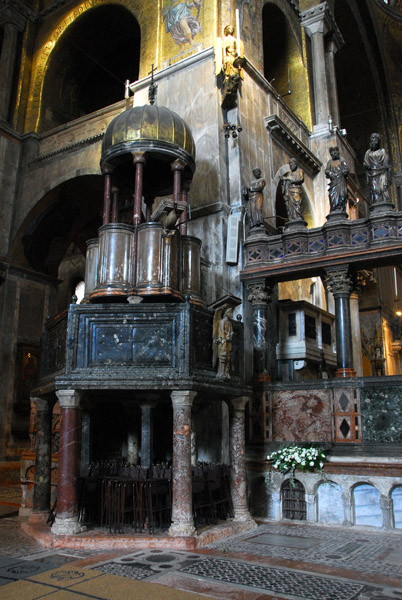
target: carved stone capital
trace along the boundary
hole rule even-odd
[[[325,285],[329,291],[331,291],[334,295],[341,294],[346,294],[350,295],[354,286],[354,278],[350,271],[348,267],[341,267],[343,268],[331,269],[326,269]]]
[[[251,283],[247,285],[248,297],[248,301],[253,305],[269,304],[272,300],[272,286],[265,281],[259,281],[261,282]]]
[[[26,18],[21,12],[18,5],[12,4],[10,2],[0,7],[0,25],[4,26],[8,24],[11,25],[20,32],[24,30],[26,23]]]
[[[191,407],[194,399],[198,392],[194,391],[174,390],[171,394],[172,403],[173,407],[181,408],[184,407]]]
[[[78,408],[80,404],[81,394],[78,390],[59,390],[55,392],[61,408]]]
[[[300,13],[300,20],[303,27],[305,27],[307,33],[310,37],[318,33],[325,36],[327,33],[331,32],[334,40],[336,40],[336,47],[339,48],[343,46],[344,40],[342,35],[336,23],[328,2],[323,2],[315,6]]]

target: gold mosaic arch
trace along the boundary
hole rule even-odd
[[[141,38],[144,42],[141,48],[140,71],[140,77],[145,75],[141,72],[141,65],[150,64],[155,61],[155,49],[146,44],[146,40],[152,39],[151,30],[155,28],[155,21],[159,30],[159,0],[149,0],[145,2],[140,0],[83,0],[65,12],[63,16],[53,23],[46,29],[44,27],[38,38],[39,42],[34,53],[32,63],[32,72],[25,127],[25,131],[38,131],[41,112],[42,97],[44,80],[50,57],[57,46],[58,40],[69,27],[81,16],[88,11],[101,6],[112,5],[122,6],[128,9],[137,20],[141,30]],[[157,46],[156,55],[159,51]]]

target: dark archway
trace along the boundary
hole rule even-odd
[[[75,21],[61,37],[50,59],[44,83],[41,122],[40,130],[45,130],[75,119],[122,100],[124,96],[124,83],[126,79],[133,81],[138,80],[141,36],[140,28],[134,16],[124,7],[109,5],[89,10]]]

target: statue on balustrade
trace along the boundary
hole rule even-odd
[[[230,108],[234,106],[236,101],[237,92],[240,82],[243,77],[241,69],[244,64],[244,45],[239,38],[234,37],[235,31],[233,25],[227,25],[224,30],[224,39],[217,38],[214,45],[215,59],[215,75],[218,76],[222,73],[223,78],[222,91],[222,108]]]
[[[349,173],[349,169],[347,164],[343,157],[340,156],[339,148],[336,146],[329,148],[331,158],[327,163],[325,174],[329,181],[329,185],[328,189],[330,206],[330,212],[346,212],[346,208],[348,199],[348,193],[347,180]]]
[[[243,190],[243,195],[247,204],[247,212],[250,228],[251,229],[259,227],[264,228],[263,218],[264,190],[266,184],[265,180],[261,177],[261,170],[257,167],[252,171],[255,178],[251,183],[249,187]]]
[[[224,379],[230,377],[231,357],[233,330],[231,319],[233,316],[233,306],[226,306],[216,309],[214,316],[213,329],[213,367],[215,367],[218,362],[218,367],[217,378]]]
[[[302,185],[304,181],[304,172],[299,166],[297,161],[294,157],[289,160],[289,170],[284,173],[281,177],[281,182],[282,192],[289,220],[303,220],[302,197]]]
[[[370,192],[370,205],[382,203],[391,203],[390,199],[389,186],[391,182],[391,167],[389,163],[389,159],[385,149],[380,147],[380,135],[377,133],[372,133],[370,137],[370,146],[365,155],[363,165],[366,171],[366,177]]]

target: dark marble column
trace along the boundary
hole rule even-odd
[[[348,266],[328,268],[325,271],[326,275],[325,282],[326,287],[333,293],[335,306],[336,344],[337,358],[337,366],[336,377],[355,377],[356,373],[353,368],[353,354],[350,303],[350,297],[353,286],[353,280],[350,272]]]
[[[272,299],[272,288],[265,280],[257,282],[248,284],[247,288],[248,296],[248,301],[251,302],[253,311],[253,367],[254,379],[261,381],[270,381],[270,376],[268,370],[268,354],[267,331],[269,321],[268,306]]]
[[[82,475],[84,475],[88,472],[91,459],[91,417],[90,412],[86,411],[82,413],[81,426],[81,451],[80,470]]]
[[[102,168],[102,172],[104,176],[104,197],[103,210],[102,225],[106,225],[109,224],[110,220],[111,196],[111,184],[113,168],[110,165],[106,164]]]
[[[51,484],[51,442],[52,410],[53,402],[42,398],[32,397],[31,401],[35,402],[37,410],[37,426],[36,445],[35,468],[35,482],[33,496],[33,512],[43,512],[48,513],[50,508]]]
[[[173,391],[171,394],[173,409],[173,458],[172,489],[173,493],[172,504],[172,523],[169,530],[169,535],[174,537],[195,535],[196,531],[193,518],[192,509],[192,483],[191,460],[191,410],[192,404],[197,392],[191,391]]]
[[[80,440],[79,417],[80,393],[74,390],[60,390],[56,392],[60,405],[60,427],[58,471],[57,514],[56,519],[52,527],[52,533],[59,535],[72,535],[78,533],[84,529],[78,522],[77,491],[77,484]]]
[[[148,399],[140,402],[141,410],[141,466],[145,468],[151,468],[153,461],[153,409],[157,403],[157,398],[148,398]]]
[[[234,511],[234,520],[243,522],[250,521],[250,524],[254,522],[249,512],[247,504],[246,483],[245,456],[245,404],[251,399],[247,397],[240,397],[231,399],[230,404],[230,450],[231,472],[231,494]]]
[[[18,32],[24,30],[26,22],[25,18],[19,11],[18,7],[14,7],[11,2],[0,8],[0,26],[3,26],[4,32],[4,36],[1,49],[0,64],[0,120],[6,121],[7,120],[10,101],[17,49],[17,40]]]

